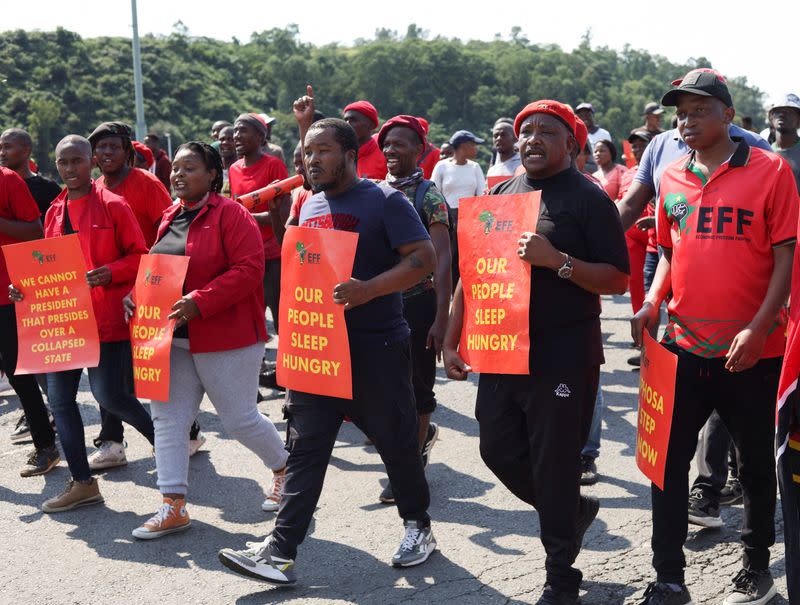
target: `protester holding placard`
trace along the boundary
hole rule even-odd
[[[548,99],[529,104],[517,116],[514,123],[525,173],[496,186],[490,194],[506,194],[542,191],[538,224],[523,226],[517,256],[533,266],[529,311],[530,375],[480,374],[475,414],[479,420],[481,456],[492,471],[518,498],[535,507],[539,514],[542,540],[546,551],[546,584],[538,605],[579,603],[578,590],[583,574],[572,566],[579,552],[584,535],[599,509],[598,500],[580,495],[581,453],[589,432],[603,355],[600,325],[600,294],[623,293],[627,286],[628,259],[624,236],[615,207],[605,194],[573,166],[572,153],[576,149],[575,117],[568,106]],[[457,350],[464,320],[464,292],[458,284],[445,343],[445,367],[450,378],[465,380],[471,368],[464,363]]]
[[[403,313],[411,332],[412,381],[419,420],[419,445],[425,467],[429,463],[430,451],[438,437],[439,427],[429,420],[437,405],[434,391],[437,357],[441,357],[442,344],[447,325],[452,288],[451,275],[450,226],[446,199],[431,181],[425,179],[422,170],[417,167],[417,158],[426,150],[427,142],[424,128],[417,117],[402,115],[389,119],[379,131],[378,142],[387,160],[388,172],[386,182],[403,193],[412,203],[429,233],[436,252],[436,271],[403,293]],[[381,502],[392,504],[395,500],[390,482],[379,496]]]
[[[61,459],[55,444],[55,435],[50,423],[40,390],[34,375],[26,374],[17,375],[18,341],[16,312],[15,306],[3,295],[0,300],[0,364],[12,387],[19,398],[35,449],[29,456],[26,465],[21,471],[22,476],[34,476],[49,472]],[[38,239],[42,236],[42,227],[39,220],[40,212],[23,179],[13,171],[0,166],[0,244],[4,245]],[[0,288],[7,290],[10,282],[4,256],[0,253]]]
[[[800,201],[790,167],[781,157],[730,138],[729,129],[736,112],[725,79],[713,70],[697,69],[673,83],[675,87],[663,96],[662,105],[677,107],[678,130],[692,153],[668,166],[661,177],[657,207],[657,236],[664,253],[644,305],[632,320],[632,337],[639,344],[643,331],[657,322],[659,306],[671,291],[668,311],[670,316],[663,344],[678,357],[673,414],[663,489],[652,486],[654,566],[658,577],[645,591],[643,605],[680,605],[691,601],[684,579],[685,557],[682,549],[687,536],[688,471],[700,429],[715,409],[735,442],[744,498],[743,563],[724,605],[766,603],[777,592],[769,568],[770,549],[775,540],[776,477],[773,444],[775,429],[775,402],[782,357],[786,342],[781,309],[788,296]]]
[[[150,416],[133,394],[132,358],[128,330],[121,311],[121,299],[132,287],[141,254],[146,252],[143,235],[130,208],[124,200],[107,190],[98,188],[91,180],[92,153],[89,141],[77,135],[68,135],[56,146],[56,166],[67,188],[56,199],[47,213],[44,226],[45,238],[77,233],[87,266],[86,279],[91,289],[93,306],[101,340],[99,366],[88,368],[91,391],[98,403],[138,430],[149,442],[153,444],[153,428]],[[103,501],[97,480],[92,478],[86,454],[83,424],[76,400],[82,369],[48,373],[48,395],[61,443],[72,477],[63,493],[44,502],[41,509],[49,514]],[[22,301],[22,293],[11,285],[9,289],[10,298],[16,302]]]
[[[287,401],[289,452],[285,492],[274,528],[266,540],[242,550],[224,549],[218,554],[222,563],[237,573],[282,585],[295,582],[294,565],[297,549],[307,533],[323,485],[325,473],[340,426],[346,415],[373,440],[389,475],[400,516],[404,522],[404,536],[391,561],[396,568],[423,564],[436,548],[428,513],[430,498],[419,449],[417,415],[413,402],[408,326],[402,314],[402,291],[418,283],[435,268],[435,251],[416,211],[401,193],[384,184],[380,185],[356,176],[357,138],[353,129],[341,119],[324,119],[312,125],[314,108],[311,86],[307,95],[295,101],[294,111],[299,123],[308,177],[316,193],[300,209],[299,226],[348,231],[359,234],[351,279],[334,287],[333,302],[344,306],[352,367],[352,400],[288,390]]]
[[[133,134],[129,125],[122,122],[105,122],[98,125],[88,138],[92,146],[95,162],[102,174],[96,181],[97,187],[107,189],[119,196],[130,206],[144,235],[145,245],[149,248],[154,242],[163,211],[173,203],[170,194],[160,178],[146,169],[134,167]],[[101,408],[101,431],[93,441],[97,448],[89,457],[90,468],[94,471],[111,468],[128,464],[125,452],[124,428],[120,419]]]
[[[207,393],[227,433],[257,454],[274,475],[271,491],[262,508],[274,512],[280,504],[287,455],[283,441],[271,421],[257,410],[258,373],[267,337],[262,288],[264,249],[256,222],[243,206],[220,196],[223,168],[219,153],[208,144],[193,141],[179,147],[174,158],[171,179],[172,189],[180,201],[165,213],[150,254],[190,256],[184,287],[184,296],[174,304],[169,318],[176,320],[170,358],[169,401],[150,403],[155,433],[158,485],[164,501],[156,514],[132,533],[135,538],[151,539],[190,528],[191,521],[185,507],[188,484],[189,430]],[[135,313],[135,302],[128,296],[125,300],[126,315]]]

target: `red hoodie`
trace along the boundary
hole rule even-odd
[[[90,289],[101,342],[129,341],[129,328],[124,319],[122,300],[133,287],[141,255],[147,253],[143,234],[130,207],[124,199],[115,194],[92,183],[91,191],[87,196],[70,202],[70,222],[78,236],[88,271],[107,265],[111,271],[111,282],[105,286],[98,286]],[[64,219],[67,206],[67,190],[64,190],[53,202],[45,217],[44,230],[46,238],[64,235]]]

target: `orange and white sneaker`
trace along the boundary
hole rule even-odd
[[[172,499],[164,497],[163,502],[157,513],[141,526],[132,531],[133,537],[144,540],[155,539],[169,534],[187,530],[191,525],[191,521],[186,510],[184,499]]]
[[[286,478],[286,470],[285,468],[279,471],[273,471],[273,478],[270,493],[262,504],[262,510],[266,512],[274,512],[279,509],[284,490]]]

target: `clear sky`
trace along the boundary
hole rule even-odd
[[[640,0],[593,2],[583,1],[543,3],[526,0],[452,2],[425,0],[332,2],[327,0],[276,1],[254,0],[193,1],[179,0],[138,0],[139,33],[169,34],[179,19],[188,27],[190,35],[247,41],[251,32],[298,23],[302,40],[318,44],[337,42],[348,44],[358,38],[372,38],[376,29],[383,27],[404,32],[410,22],[434,35],[467,39],[492,39],[497,32],[506,36],[516,24],[533,43],[556,43],[566,50],[574,49],[587,29],[591,28],[593,46],[604,45],[620,50],[626,43],[678,62],[705,55],[726,77],[743,76],[767,94],[767,101],[790,91],[800,93],[800,71],[790,59],[798,54],[794,33],[800,10],[797,0],[774,0],[764,4],[710,0],[693,3],[644,2]],[[81,0],[73,4],[52,0],[40,0],[30,5],[24,2],[3,2],[0,29],[52,30],[60,26],[86,37],[104,35],[131,36],[131,16],[129,0]]]

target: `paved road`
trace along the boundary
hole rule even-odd
[[[398,571],[386,565],[403,532],[395,509],[376,502],[386,478],[378,456],[352,425],[345,425],[340,432],[313,528],[301,549],[297,566],[300,582],[293,588],[275,588],[225,572],[217,560],[217,550],[264,536],[274,517],[259,510],[270,476],[251,453],[225,435],[207,399],[199,418],[208,440],[205,450],[190,461],[190,510],[194,525],[190,532],[143,544],[132,539],[129,532],[154,512],[160,501],[155,486],[155,464],[147,442],[132,430],[127,431],[129,466],[106,472],[99,481],[107,504],[52,516],[39,512],[40,501],[59,492],[68,476],[65,463],[45,477],[21,479],[18,474],[29,448],[8,442],[20,406],[12,393],[0,397],[0,533],[4,547],[0,552],[0,603],[77,604],[323,604],[455,603],[459,605],[528,604],[536,602],[544,579],[544,560],[536,514],[499,485],[480,460],[473,410],[476,382],[452,383],[440,376],[437,391],[441,405],[434,418],[442,428],[428,472],[432,496],[431,512],[440,549],[424,566]],[[603,480],[586,491],[600,497],[602,508],[588,535],[578,562],[584,573],[584,604],[609,605],[630,603],[652,577],[650,566],[650,492],[634,463],[637,375],[624,363],[628,356],[628,298],[605,299],[603,324],[607,361],[601,377],[607,406],[599,468]],[[740,506],[724,510],[725,530],[691,531],[686,550],[690,566],[686,576],[696,603],[722,603],[730,579],[739,567],[738,529],[743,514]],[[89,443],[98,430],[99,416],[84,381],[80,398]],[[771,567],[782,595],[785,591],[781,518]],[[283,430],[279,398],[259,406]]]

